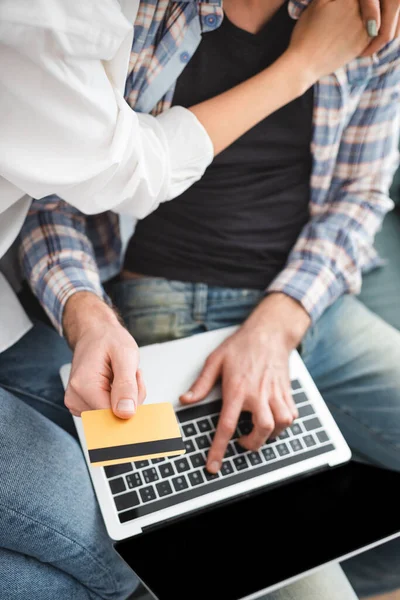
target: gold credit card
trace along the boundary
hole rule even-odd
[[[129,419],[121,419],[115,416],[111,409],[104,409],[85,411],[81,414],[82,421],[90,462],[94,466],[104,466],[154,458],[183,454],[185,450],[179,424],[172,404],[167,402],[140,405],[133,416]]]

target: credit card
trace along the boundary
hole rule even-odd
[[[82,421],[90,463],[94,466],[105,466],[148,459],[179,455],[185,453],[185,449],[179,424],[172,403],[152,403],[140,405],[133,416],[129,419],[121,419],[115,416],[111,409],[104,409],[85,411],[81,413]]]

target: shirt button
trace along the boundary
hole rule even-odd
[[[207,15],[204,19],[204,23],[209,27],[213,27],[216,23],[217,20],[215,15],[213,14],[209,14],[211,15]]]
[[[187,63],[188,62],[190,58],[190,54],[186,51],[181,53],[180,58],[183,63]]]

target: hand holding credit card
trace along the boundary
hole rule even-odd
[[[104,409],[85,411],[81,414],[82,422],[91,466],[105,466],[154,458],[183,454],[185,450],[180,429],[172,403],[164,402],[165,403],[143,404],[138,407],[135,414],[129,419],[121,419],[115,416],[111,409]]]

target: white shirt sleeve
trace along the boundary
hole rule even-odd
[[[76,0],[47,2],[43,0],[2,0],[0,18],[0,175],[29,196],[36,198],[56,194],[83,212],[89,214],[111,210],[142,218],[157,208],[159,203],[178,196],[202,176],[213,157],[212,141],[193,113],[182,107],[173,107],[157,117],[134,112],[124,100],[122,78],[112,76],[126,66],[132,39],[132,26],[123,15],[117,0]],[[88,6],[92,6],[93,19]]]

